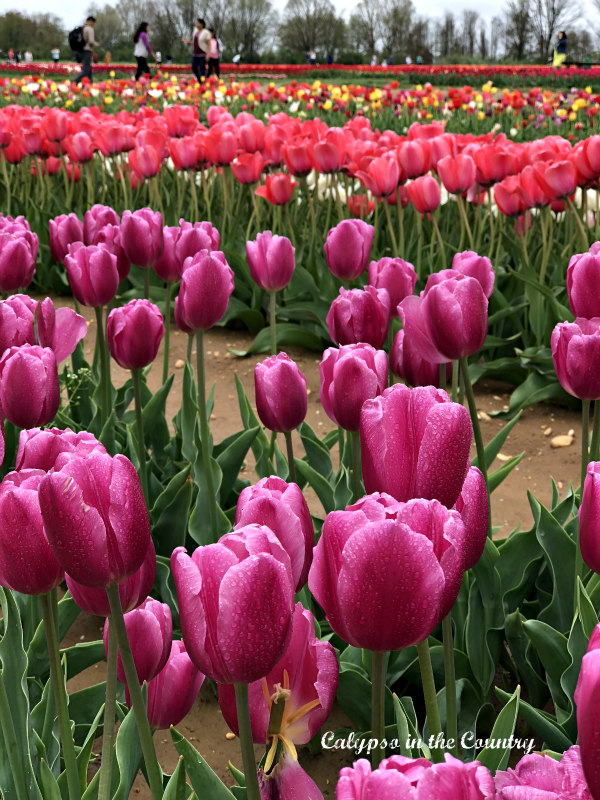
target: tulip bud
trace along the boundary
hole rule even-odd
[[[264,770],[259,770],[259,784],[261,800],[274,800],[300,798],[304,800],[323,800],[323,794],[312,779],[294,758],[287,757],[282,758],[272,772],[265,776]]]
[[[263,168],[263,155],[259,152],[255,152],[251,153],[240,153],[231,163],[231,168],[232,172],[239,183],[245,185],[259,183]]]
[[[287,237],[272,235],[271,231],[266,231],[258,234],[256,240],[246,242],[246,253],[251,276],[257,285],[265,291],[280,291],[288,285],[292,278],[295,267],[295,249]]]
[[[574,323],[560,323],[555,326],[551,338],[552,359],[559,382],[565,391],[582,400],[594,400],[600,397],[600,372],[596,369],[600,355],[600,317],[590,319],[577,318]]]
[[[120,220],[119,216],[112,207],[97,204],[84,213],[83,232],[83,242],[87,245],[93,245],[98,244],[97,234],[106,226],[111,225],[120,226]]]
[[[148,598],[135,609],[125,614],[124,619],[128,638],[140,686],[145,681],[149,681],[159,673],[165,665],[171,648],[172,636],[172,619],[169,606],[152,598]],[[117,657],[117,680],[123,684],[127,683],[119,650]],[[105,623],[103,637],[106,656],[108,656],[109,619]]]
[[[122,248],[120,227],[116,225],[110,224],[103,227],[96,232],[95,236],[96,240],[96,244],[112,253],[117,259],[116,264],[120,282],[128,276],[130,269],[130,262]]]
[[[438,161],[436,168],[442,182],[447,191],[452,194],[462,194],[470,189],[475,182],[476,172],[475,162],[469,155],[463,154],[464,155],[446,156]]]
[[[14,425],[21,428],[31,428],[50,423],[54,418],[60,404],[60,391],[56,359],[51,349],[26,344],[19,347],[12,347],[4,352],[0,360],[0,403],[4,416]]]
[[[201,223],[190,224],[180,219],[180,233],[175,243],[175,249],[177,258],[182,266],[187,258],[193,258],[202,251],[211,251],[217,249],[219,237],[217,232],[217,239],[216,248],[214,245],[214,239],[211,235],[211,231],[204,228]]]
[[[140,369],[151,364],[156,357],[160,344],[165,333],[165,328],[162,314],[157,306],[144,299],[137,299],[131,301],[124,306],[114,309],[109,313],[107,323],[107,338],[108,348],[112,357],[122,368],[131,370]]]
[[[53,428],[42,429],[34,427],[20,432],[16,461],[16,470],[32,469],[41,470],[48,472],[54,468],[58,456],[62,453],[85,457],[93,452],[107,453],[104,447],[91,433],[84,431],[75,433],[68,428],[64,430]]]
[[[174,282],[180,280],[183,270],[183,261],[178,256],[176,250],[176,243],[182,231],[180,227],[177,226],[173,227],[163,227],[164,248],[163,252],[159,259],[153,264],[153,268],[156,274],[165,282]]]
[[[455,254],[452,263],[452,270],[468,277],[476,278],[481,285],[485,295],[489,300],[494,288],[495,275],[493,267],[489,258],[479,255],[472,251],[463,251]]]
[[[219,543],[197,548],[190,558],[183,547],[177,548],[172,554],[171,563],[177,594],[183,640],[190,657],[199,670],[218,683],[250,683],[267,675],[283,655],[290,641],[294,600],[289,556],[269,529],[261,526],[250,525],[220,539]]]
[[[514,768],[496,772],[494,780],[496,793],[485,797],[494,797],[498,800],[514,800],[518,798],[537,800],[573,800],[580,798],[590,800],[594,796],[590,792],[582,766],[581,748],[576,745],[566,750],[559,761],[548,755],[541,753],[531,753],[521,758]]]
[[[378,289],[386,289],[390,298],[391,316],[398,316],[397,305],[406,297],[413,294],[417,279],[416,273],[413,265],[400,258],[385,258],[370,262],[368,270],[368,284]]]
[[[49,240],[51,257],[58,263],[64,264],[65,257],[68,252],[69,245],[76,242],[84,242],[83,226],[76,214],[72,213],[66,215],[61,215],[49,221]]]
[[[0,539],[0,585],[18,592],[30,595],[45,594],[62,582],[63,572],[49,545],[42,518],[38,496],[38,489],[44,474],[41,470],[27,469],[22,471],[8,473],[0,485],[0,525],[2,532]]]
[[[468,570],[475,566],[483,554],[488,534],[489,516],[489,504],[487,488],[483,475],[477,467],[470,467],[459,496],[453,508],[460,513],[466,530],[464,554],[464,569]]]
[[[161,256],[164,245],[162,216],[160,212],[154,212],[147,207],[133,212],[127,210],[123,213],[121,225],[121,244],[130,262],[140,267],[147,268],[152,266]]]
[[[359,219],[342,221],[328,232],[324,247],[328,268],[339,280],[348,281],[355,279],[363,272],[367,265],[374,237],[374,227]]]
[[[461,492],[469,467],[472,436],[472,425],[467,409],[460,404],[451,402],[446,392],[429,386],[411,389],[399,383],[383,392],[381,396],[365,402],[361,410],[360,431],[363,477],[367,493],[386,492],[400,502],[416,498],[437,499],[449,509],[455,504]]]
[[[54,472],[48,473],[40,485],[40,504],[48,539],[58,561],[74,580],[91,587],[106,587],[120,582],[138,570],[146,557],[150,541],[149,519],[138,475],[132,463],[120,454],[114,457],[93,451],[86,458],[70,456],[61,465],[57,464]]]
[[[410,198],[417,212],[423,215],[434,211],[439,207],[441,199],[441,193],[439,184],[431,175],[424,175],[410,182],[407,187]]]
[[[189,330],[208,330],[221,320],[225,314],[229,300],[234,288],[233,272],[220,251],[210,252],[202,251],[193,258],[186,260],[179,293],[175,305],[176,322],[178,316]]]
[[[293,181],[289,175],[284,173],[268,174],[265,179],[265,185],[257,187],[255,191],[256,195],[264,198],[270,203],[274,205],[286,205],[291,199],[294,188],[298,185],[297,182]]]
[[[69,247],[69,251],[65,258],[65,264],[70,285],[74,296],[83,305],[96,307],[107,305],[115,296],[118,288],[119,280],[116,256],[103,247],[97,246],[81,246],[76,244]]]
[[[291,358],[284,353],[279,353],[256,364],[254,372],[255,384],[255,396],[258,415],[263,425],[270,430],[278,432],[288,432],[299,426],[306,417],[308,401],[305,377]]]
[[[0,292],[14,292],[29,285],[33,281],[39,246],[39,241],[37,235],[21,227],[13,233],[0,230]]]
[[[598,712],[600,705],[600,625],[597,625],[592,634],[586,653],[583,658],[574,698],[577,709],[577,725],[581,762],[588,789],[593,799],[600,797],[600,716]],[[582,792],[576,796],[585,797]]]
[[[600,255],[590,253],[574,255],[570,260],[567,272],[567,291],[571,310],[576,317],[583,317],[587,318],[600,317],[600,301],[598,296],[597,287],[600,280]]]
[[[439,364],[430,362],[423,359],[404,329],[400,329],[394,339],[390,356],[390,367],[393,373],[404,380],[410,387],[425,386],[433,386],[440,389],[440,373]],[[446,363],[445,368],[446,382],[451,378],[452,367],[451,363]]]
[[[147,687],[148,699],[148,719],[152,729],[166,730],[180,723],[192,708],[202,685],[205,677],[193,664],[187,652],[183,641],[172,641],[169,657],[165,665],[158,675],[149,682]]]
[[[390,301],[388,291],[380,289],[376,289],[372,286],[366,286],[364,290],[359,289],[349,290],[340,288],[338,297],[333,301],[326,318],[326,322],[332,339],[337,345],[346,345],[358,343],[366,343],[371,345],[376,349],[381,349],[385,341],[389,327],[390,315]]]
[[[360,411],[365,401],[379,395],[387,388],[388,378],[388,364],[386,352],[378,350],[366,344],[354,344],[335,348],[328,348],[324,353],[319,369],[321,382],[320,395],[321,402],[326,413],[334,422],[346,430],[359,431]]]
[[[395,192],[401,177],[399,162],[393,157],[383,156],[375,158],[369,162],[366,170],[360,170],[355,174],[371,193],[375,197],[382,198],[386,197]]]

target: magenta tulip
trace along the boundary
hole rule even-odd
[[[67,215],[61,215],[49,221],[49,241],[51,257],[58,263],[64,264],[64,259],[68,252],[69,245],[76,242],[83,242],[84,237],[83,230],[83,224],[74,212]]]
[[[581,762],[583,770],[592,798],[596,799],[600,797],[600,717],[599,713],[600,705],[600,625],[597,625],[593,632],[585,655],[582,661],[579,677],[574,697],[577,708],[577,725],[579,738]]]
[[[54,471],[47,474],[40,486],[40,505],[49,541],[58,561],[73,579],[88,587],[106,587],[120,582],[138,570],[146,557],[150,542],[150,529],[149,518],[137,472],[131,462],[122,455],[110,456],[95,451],[85,457],[70,456]]]
[[[514,767],[504,771],[497,771],[495,777],[496,800],[557,800],[591,800],[594,796],[588,786],[582,765],[581,747],[573,746],[566,750],[559,761],[540,753],[532,753],[524,756]]]
[[[166,664],[156,677],[149,681],[147,688],[148,696],[148,719],[152,729],[166,730],[180,723],[192,708],[202,685],[205,677],[194,665],[188,655],[182,640],[172,641],[170,652]]]
[[[476,253],[472,251],[463,251],[455,254],[452,263],[452,270],[469,277],[477,279],[481,285],[485,295],[489,299],[494,289],[495,275],[493,267],[488,257],[480,256]]]
[[[175,303],[176,321],[178,316],[189,330],[208,330],[221,320],[225,314],[229,300],[234,288],[233,272],[220,251],[210,252],[202,251],[192,259],[186,262],[179,293]]]
[[[81,246],[76,244],[69,247],[69,251],[65,258],[65,264],[69,281],[73,294],[78,301],[86,306],[99,307],[106,305],[114,298],[118,290],[119,276],[117,265],[117,257],[103,246]]]
[[[288,757],[282,759],[269,775],[265,775],[263,771],[259,771],[259,784],[261,800],[310,800],[324,800],[322,793],[315,783],[294,758]]]
[[[258,415],[263,425],[270,430],[278,432],[288,432],[299,426],[306,417],[308,402],[306,379],[293,360],[283,352],[257,363],[254,370],[256,407]]]
[[[120,226],[114,225],[105,225],[95,234],[96,244],[115,256],[117,260],[116,264],[120,282],[129,275],[131,265],[129,260],[123,249],[121,242],[121,233]]]
[[[260,480],[257,484],[244,488],[239,497],[236,509],[235,523],[236,529],[251,524],[265,525],[273,532],[290,557],[291,567],[295,590],[299,591],[306,583],[311,562],[314,543],[314,529],[309,509],[300,488],[294,483],[288,483],[275,475]]]
[[[29,285],[33,281],[39,246],[38,236],[25,228],[17,228],[12,234],[4,230],[0,232],[0,292],[14,292]]]
[[[439,365],[423,359],[404,329],[400,329],[396,335],[393,342],[390,357],[390,366],[393,373],[404,380],[412,387],[432,385],[439,388],[440,380],[440,372]],[[452,364],[448,362],[445,369],[446,381],[451,379]]]
[[[152,589],[156,573],[156,552],[151,539],[146,557],[140,568],[130,576],[119,583],[118,588],[122,609],[124,613],[131,611],[145,601]],[[107,617],[111,616],[111,612],[107,594],[104,588],[93,588],[80,584],[69,575],[65,573],[65,580],[68,588],[74,600],[81,609],[89,614]]]
[[[600,300],[597,289],[600,281],[600,255],[589,253],[572,256],[567,271],[567,291],[571,310],[575,316],[589,318],[600,317]]]
[[[249,685],[250,713],[253,742],[276,748],[279,742],[283,745],[286,754],[294,754],[293,746],[308,743],[327,720],[331,712],[337,691],[339,670],[336,655],[331,644],[316,638],[313,614],[297,603],[294,610],[292,634],[289,645],[283,657],[265,678]],[[219,704],[226,722],[233,732],[239,734],[238,722],[234,690],[231,685],[219,685]],[[279,731],[269,731],[269,721],[274,697],[279,695],[284,703],[283,719]]]
[[[365,403],[361,412],[360,431],[363,477],[367,493],[386,492],[401,502],[416,498],[436,499],[449,508],[455,504],[461,492],[470,464],[470,450],[472,438],[472,425],[467,409],[459,404],[451,402],[446,392],[429,386],[411,389],[399,383],[388,389],[379,397]]]
[[[295,250],[290,240],[286,237],[274,235],[269,230],[258,234],[256,240],[246,242],[246,253],[251,276],[257,285],[265,291],[280,291],[288,285],[291,280],[295,267]]]
[[[162,314],[157,306],[145,299],[136,299],[131,301],[124,306],[114,309],[109,313],[107,323],[107,340],[109,352],[114,360],[122,367],[130,370],[141,369],[151,364],[155,359],[165,332],[165,328]]]
[[[589,319],[577,318],[574,323],[560,323],[555,326],[551,338],[552,359],[559,382],[565,391],[582,400],[594,400],[600,397],[600,373],[598,366],[600,355],[600,317]]]
[[[0,485],[0,525],[2,532],[0,539],[0,585],[24,594],[34,595],[47,593],[61,583],[64,574],[49,545],[42,518],[38,495],[39,486],[44,474],[41,470],[27,469],[19,472],[11,472],[7,474]]]
[[[148,598],[136,608],[123,616],[138,678],[140,684],[153,678],[162,670],[166,663],[171,649],[173,627],[171,614],[169,606],[152,598]],[[119,650],[117,657],[117,678],[121,683],[126,684],[125,674]],[[105,653],[108,659],[108,645],[109,625],[108,618],[105,623],[103,636],[104,640]]]
[[[210,230],[202,226],[202,223],[196,223],[193,225],[180,219],[180,232],[175,243],[175,249],[176,257],[182,266],[187,258],[192,258],[202,251],[207,251],[218,250],[218,244],[214,247],[214,240]]]
[[[121,243],[129,261],[139,267],[146,268],[151,267],[161,256],[164,245],[162,216],[160,212],[154,212],[147,207],[133,212],[126,210],[123,214],[121,224]]]
[[[87,245],[94,245],[98,244],[98,234],[104,226],[111,225],[119,226],[121,221],[118,215],[112,207],[107,206],[100,204],[96,204],[84,213],[83,230],[83,242]]]
[[[359,219],[343,220],[336,226],[328,231],[324,247],[328,268],[339,280],[348,281],[355,279],[364,271],[367,265],[374,237],[374,227]]]
[[[404,329],[422,358],[433,363],[443,363],[475,354],[483,345],[487,334],[488,318],[488,301],[478,279],[460,274],[440,281],[433,275],[422,295],[405,298],[399,307]]]
[[[483,475],[477,467],[470,467],[458,499],[452,509],[459,512],[462,518],[466,533],[464,555],[464,570],[471,569],[479,560],[483,553],[488,535],[489,515],[489,506],[487,489]]]
[[[91,433],[84,431],[75,433],[68,428],[64,430],[55,428],[40,429],[42,428],[36,427],[20,432],[16,461],[16,470],[33,469],[42,470],[47,472],[53,469],[60,454],[72,455],[85,457],[93,452],[107,453],[104,447]]]
[[[154,263],[153,268],[156,274],[165,282],[174,282],[180,280],[183,270],[183,260],[179,259],[176,250],[176,244],[181,232],[181,227],[163,227],[164,248],[162,254]]]
[[[266,676],[282,657],[290,641],[294,603],[292,577],[289,557],[273,533],[267,528],[254,524],[222,537],[218,543],[197,548],[190,558],[184,548],[178,548],[172,553],[171,562],[177,593],[183,639],[191,659],[200,671],[218,683],[251,683]]]
[[[309,575],[309,588],[322,607],[333,630],[349,644],[377,652],[399,650],[424,641],[453,606],[459,591],[463,573],[464,525],[459,514],[446,508],[436,501],[419,499],[397,504],[395,509],[388,498],[365,497],[353,507],[327,514],[319,541],[315,548],[313,562]]]
[[[21,428],[32,428],[48,424],[53,420],[60,405],[60,389],[56,359],[52,350],[35,345],[26,344],[19,347],[12,347],[4,352],[0,360],[0,404],[3,415],[14,425]]]
[[[192,229],[197,229],[202,231],[208,238],[209,245],[208,243],[205,248],[211,251],[219,251],[220,247],[220,234],[217,228],[209,221],[203,221],[191,223],[183,219],[179,219],[179,226],[182,232]]]
[[[584,483],[582,501],[578,512],[579,520],[579,542],[583,559],[586,565],[596,573],[600,575],[600,462],[590,462],[587,467],[587,472]]]
[[[337,345],[347,345],[357,343],[366,343],[371,345],[376,349],[381,349],[386,338],[389,326],[391,309],[389,295],[386,290],[377,289],[372,286],[368,286],[364,289],[347,290],[340,287],[339,295],[332,303],[326,318],[326,322],[332,339]]]
[[[383,289],[387,291],[390,298],[391,316],[398,316],[397,305],[406,297],[413,294],[417,279],[415,270],[412,264],[400,258],[386,258],[370,262],[368,270],[368,284],[378,289]]]
[[[388,387],[388,363],[386,353],[367,344],[354,344],[335,348],[327,348],[319,365],[321,385],[320,390],[320,399],[326,413],[334,422],[346,430],[358,431],[360,423],[360,412],[365,401],[378,396]]]

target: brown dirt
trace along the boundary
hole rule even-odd
[[[524,451],[524,459],[493,495],[493,523],[499,530],[497,535],[504,536],[517,527],[526,528],[531,524],[531,515],[526,495],[528,489],[546,505],[550,499],[550,476],[554,476],[564,493],[570,482],[578,483],[580,442],[578,414],[558,407],[538,405],[526,410],[502,449],[502,455],[513,456]],[[245,333],[216,329],[206,334],[205,341],[208,383],[216,382],[215,409],[211,424],[215,441],[219,441],[241,427],[233,375],[238,375],[253,403],[253,365],[265,356],[237,359],[228,352],[230,348],[246,350],[252,339]],[[227,727],[221,715],[213,686],[206,680],[193,710],[178,727],[202,754],[221,778],[232,784],[227,765],[228,760],[241,767],[237,741],[226,739]],[[306,376],[309,390],[308,423],[322,436],[334,426],[319,404],[318,354],[290,348],[289,355],[295,359]],[[353,760],[351,752],[326,751],[314,756],[304,749],[300,756],[303,765],[316,781],[326,797],[332,798],[339,769]],[[179,407],[183,369],[174,367],[177,361],[186,358],[187,336],[173,329],[170,363],[176,378],[167,404],[167,418],[173,417]],[[509,387],[483,385],[477,387],[477,407],[488,415],[508,405]],[[65,645],[100,638],[102,620],[82,614],[68,634]],[[155,741],[160,761],[166,771],[171,772],[178,760],[168,732],[157,732]],[[70,681],[69,689],[76,690],[104,679],[104,662],[93,667]],[[576,431],[573,446],[551,449],[550,440],[554,435],[568,433],[572,428]],[[485,442],[489,441],[503,426],[504,422],[491,418],[481,422]],[[90,360],[95,336],[95,322],[89,309],[84,309],[90,330],[86,342],[86,354]],[[148,378],[149,387],[155,391],[160,382],[162,350]],[[144,781],[140,776],[131,795],[145,800],[150,796]],[[129,374],[112,363],[112,379],[118,386]],[[336,709],[327,729],[333,729],[344,724],[343,714]],[[315,497],[311,503],[313,513],[323,514]],[[491,469],[498,469],[504,462],[497,459]],[[553,436],[545,436],[543,431],[550,427]],[[251,464],[249,460],[246,473],[251,477]]]

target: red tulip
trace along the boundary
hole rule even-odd
[[[84,213],[83,232],[83,242],[87,245],[94,245],[98,243],[97,239],[100,232],[105,226],[110,225],[119,226],[121,221],[118,215],[112,207],[97,204]]]
[[[432,176],[424,176],[415,179],[409,183],[407,187],[410,199],[418,213],[423,214],[430,213],[439,207],[441,196],[440,186]]]
[[[231,163],[231,169],[238,182],[242,184],[251,184],[259,182],[263,167],[263,158],[260,152],[254,152],[252,153],[240,153]]]
[[[596,626],[589,641],[587,651],[582,660],[580,673],[574,697],[577,708],[577,724],[580,746],[581,762],[588,789],[593,799],[600,797],[600,716],[598,712],[600,705],[600,626]],[[577,796],[584,796],[583,792]]]
[[[468,190],[475,182],[475,176],[476,170],[475,163],[469,155],[461,155],[451,156],[449,155],[438,161],[436,168],[442,182],[447,191],[453,194],[462,194]]]
[[[167,661],[162,670],[147,684],[148,702],[148,720],[152,729],[167,730],[172,726],[179,724],[192,708],[202,685],[205,677],[193,664],[187,652],[183,641],[173,641]]]
[[[115,296],[118,288],[119,280],[116,256],[103,247],[94,245],[86,246],[75,244],[69,246],[69,251],[65,258],[65,264],[71,289],[76,299],[84,305],[97,307],[107,305]]]
[[[565,391],[582,400],[594,400],[600,398],[600,373],[597,368],[598,360],[600,356],[600,318],[595,317],[591,319],[577,318],[574,323],[560,323],[555,326],[551,338],[552,359],[559,382]]]
[[[355,279],[363,272],[367,265],[375,232],[374,227],[361,220],[355,219],[351,220],[343,220],[334,227],[330,229],[327,235],[324,247],[328,268],[337,277],[341,280],[348,281]]]
[[[398,185],[400,178],[400,169],[398,163],[395,159],[387,157],[380,157],[372,160],[368,165],[366,171],[360,170],[355,174],[359,179],[375,197],[386,197],[394,192]]]
[[[273,205],[286,205],[291,199],[294,189],[298,184],[291,179],[290,176],[284,173],[278,173],[265,176],[265,185],[259,186],[255,191],[256,195],[264,198]]]
[[[129,164],[139,177],[143,179],[156,176],[159,173],[162,161],[161,157],[157,150],[148,144],[146,147],[137,147],[129,152],[128,157]]]

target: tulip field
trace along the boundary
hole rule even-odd
[[[600,800],[600,137],[594,130],[600,99],[588,89],[503,90],[463,86],[453,88],[380,86],[233,80],[200,86],[174,73],[143,85],[114,77],[76,88],[59,75],[0,77],[0,799],[14,800],[325,800]],[[536,473],[536,483],[550,487],[549,503],[534,496],[529,471],[520,473],[527,513],[512,532],[499,524],[501,486],[524,465],[523,455],[501,453],[533,405],[577,413],[577,479],[565,485],[558,475]],[[231,757],[217,764],[200,715],[210,700],[230,733]],[[492,425],[481,405],[480,385],[499,386],[507,398]],[[215,330],[233,368],[212,385]],[[235,422],[216,429],[225,395],[235,410]],[[306,359],[318,370],[318,401],[301,368]],[[157,744],[169,741],[179,757],[168,768]],[[252,358],[251,386],[241,378]],[[74,636],[82,622],[93,637]],[[319,776],[305,768],[318,758]]]

